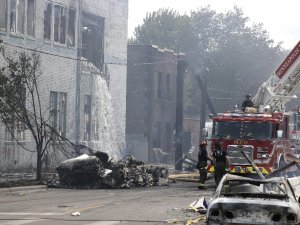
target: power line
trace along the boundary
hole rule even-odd
[[[223,98],[219,97],[221,98],[217,97],[210,97],[211,99],[220,100],[240,100],[244,98]]]
[[[240,94],[240,92],[230,90],[218,89],[210,87],[207,87],[207,89],[215,91],[223,92],[228,93],[236,93]]]
[[[8,43],[3,41],[4,40],[0,40],[0,43],[3,44],[14,47],[35,52],[48,55],[62,58],[76,61],[89,62],[87,59],[81,59],[73,57],[65,56],[52,53],[43,51],[41,50],[25,47]],[[108,62],[104,62],[105,64],[120,65],[127,65],[127,63]]]
[[[0,43],[5,45],[14,47],[39,53],[52,56],[58,57],[71,60],[85,62],[91,62],[86,59],[80,59],[78,58],[61,55],[56,54],[32,48],[25,47],[9,43],[5,42],[2,40],[0,40]],[[150,62],[133,63],[131,64],[135,66],[142,65],[152,65],[168,63],[172,63],[176,64],[178,63],[174,60],[168,60],[164,61]],[[128,65],[127,63],[109,62],[104,62],[104,64],[115,65]]]

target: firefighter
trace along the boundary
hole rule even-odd
[[[228,162],[227,155],[226,151],[222,149],[222,145],[220,142],[216,142],[215,145],[215,150],[213,153],[213,157],[215,161],[215,180],[217,187],[222,178],[226,173],[226,169],[228,165]]]
[[[208,156],[206,146],[207,148],[207,141],[205,140],[201,142],[199,146],[198,158],[198,162],[197,166],[199,170],[199,175],[200,175],[198,187],[200,189],[204,189],[205,187],[205,185],[204,184],[207,178],[207,164]]]
[[[254,104],[251,99],[252,97],[252,95],[251,94],[247,94],[246,97],[247,98],[243,101],[242,106],[242,111],[245,111],[246,107],[253,107],[254,105]]]

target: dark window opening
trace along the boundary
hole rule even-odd
[[[75,9],[71,9],[70,7],[69,11],[68,20],[68,24],[67,41],[67,45],[71,47],[74,47],[75,45],[75,31],[76,17],[76,13]]]
[[[54,12],[54,41],[63,44],[65,44],[66,38],[66,8],[62,6],[58,5],[55,5]]]
[[[57,130],[57,118],[58,110],[57,106],[58,98],[58,93],[56,92],[50,92],[50,124],[53,129]]]
[[[52,10],[52,6],[51,2],[45,2],[44,15],[44,39],[49,40],[51,40],[51,23],[52,25],[51,20]]]
[[[62,137],[66,137],[66,102],[67,94],[65,93],[60,93],[59,110],[59,132]]]
[[[7,0],[0,0],[0,30],[2,30],[6,31],[7,29]]]
[[[94,64],[100,71],[103,71],[104,63],[104,31],[105,21],[103,17],[101,17],[93,15],[83,12],[82,31],[82,56],[90,62]]]
[[[11,0],[10,9],[10,31],[15,33],[24,34],[24,24],[25,6],[25,1],[23,0]]]
[[[27,34],[33,36],[35,35],[35,0],[28,0],[27,9]]]
[[[67,93],[61,92],[52,92],[51,90],[50,95],[50,124],[55,131],[58,132],[59,136],[66,137],[66,111],[67,97]]]

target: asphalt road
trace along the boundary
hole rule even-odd
[[[45,191],[34,193],[28,193],[8,194],[0,196],[0,225],[21,225],[25,224],[42,225],[106,225],[139,225],[166,224],[170,223],[185,224],[187,220],[194,218],[199,217],[199,214],[188,210],[188,205],[203,195],[209,199],[213,192],[213,187],[206,190],[198,190],[195,183],[177,182],[168,186],[152,187],[124,190],[85,190],[63,189],[49,189]],[[79,212],[81,216],[71,216],[75,212]],[[200,222],[199,224],[204,224],[204,222]]]

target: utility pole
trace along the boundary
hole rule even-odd
[[[203,79],[199,76],[201,75],[195,75],[197,74],[193,73],[201,90],[201,91],[207,93],[205,94],[206,96],[206,102],[208,106],[211,113],[215,116],[217,115],[217,113],[211,100],[208,94],[206,86],[204,83]]]
[[[183,94],[184,80],[184,76],[186,69],[187,66],[182,54],[180,54],[179,56],[178,54],[177,69],[177,84],[176,105],[176,121],[175,142],[175,169],[178,170],[182,170],[182,160],[183,162],[182,156],[183,156],[182,152],[183,132]]]
[[[205,88],[201,88],[201,93],[202,97],[201,100],[200,117],[200,125],[199,142],[200,142],[204,139],[202,133],[203,128],[205,128],[206,114],[207,95],[206,87],[207,81],[206,76],[203,80],[203,87]]]
[[[75,107],[76,105],[75,126],[75,143],[78,144],[79,144],[80,140],[80,103],[81,75],[81,68],[82,48],[82,0],[78,0],[78,17],[77,42],[77,66],[76,85],[76,102]]]

